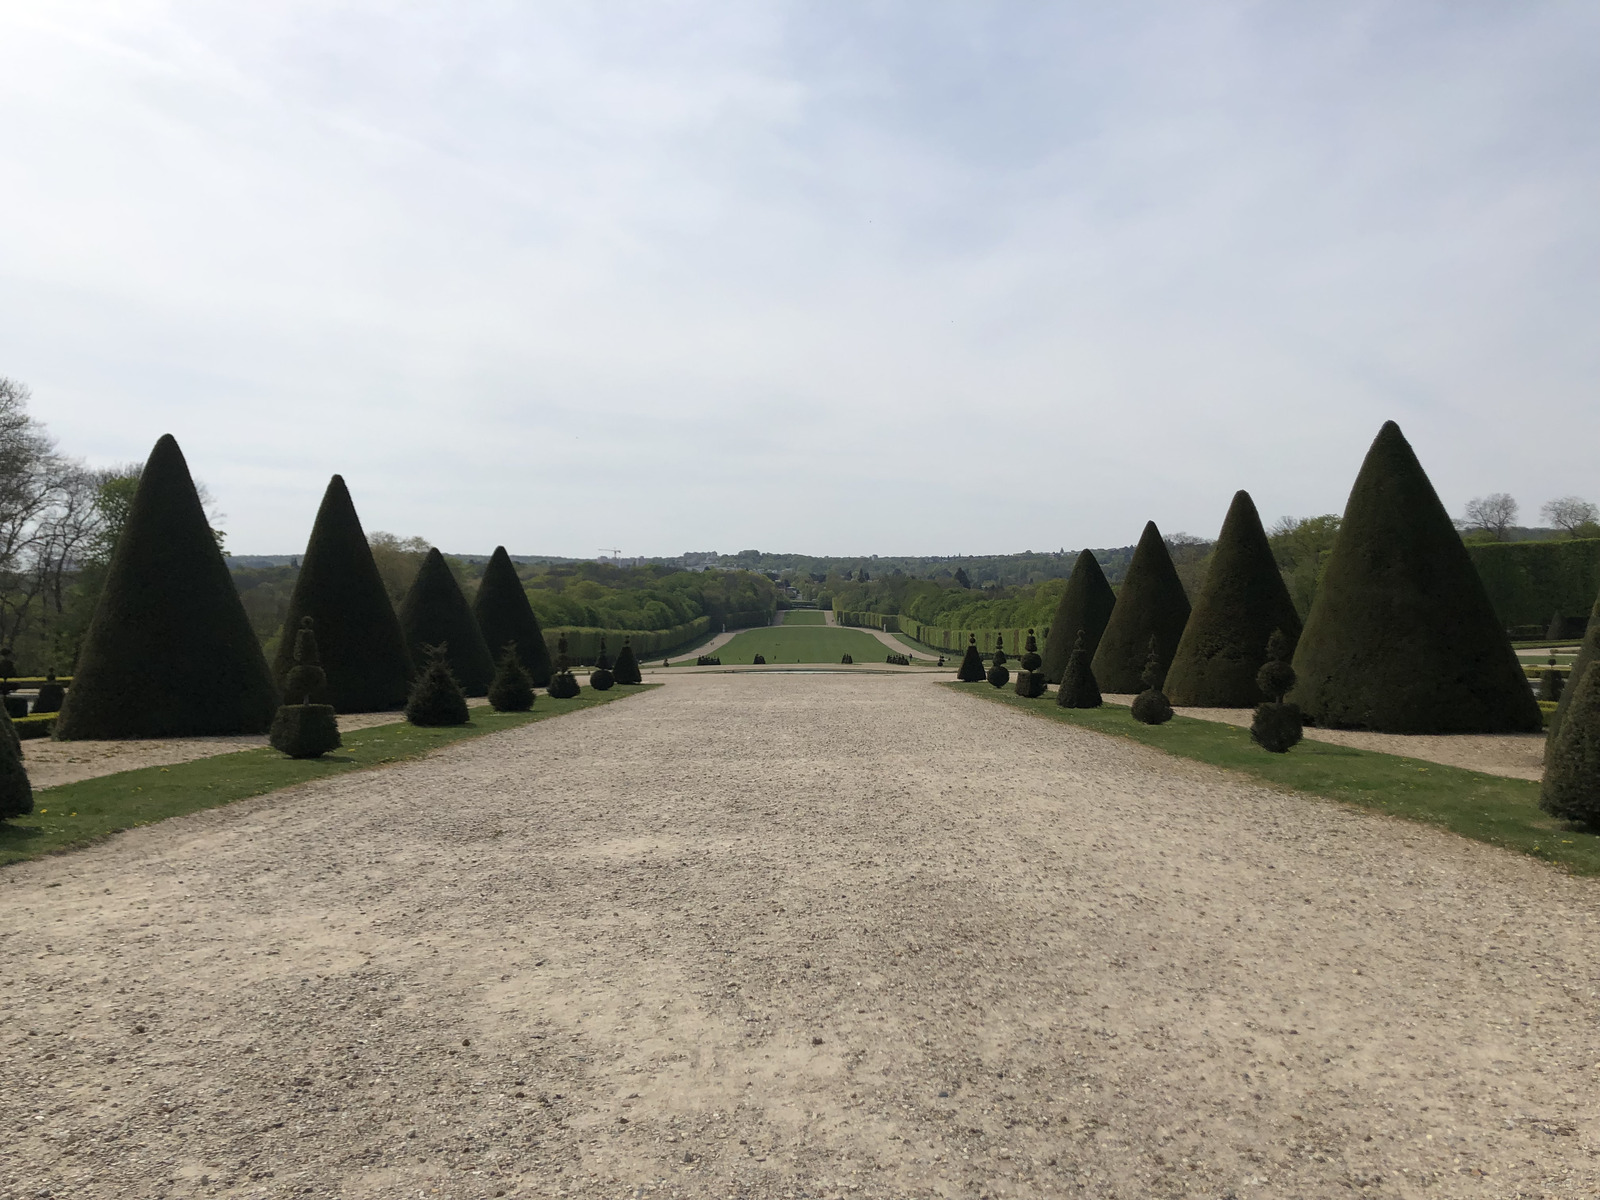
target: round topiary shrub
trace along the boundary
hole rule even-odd
[[[311,703],[311,697],[324,691],[328,680],[322,667],[312,616],[304,616],[295,634],[292,666],[286,678],[286,703],[277,709],[269,734],[269,745],[292,758],[301,759],[315,758],[342,745],[333,705]]]
[[[488,697],[491,707],[498,712],[524,712],[530,710],[535,701],[535,692],[531,675],[522,664],[514,640],[504,646],[495,674],[488,688]]]
[[[412,688],[405,710],[406,721],[419,726],[445,726],[468,724],[469,714],[465,696],[449,665],[447,645],[423,646],[426,657],[425,666]]]
[[[642,683],[642,675],[638,661],[631,645],[631,637],[625,637],[624,644],[612,667],[613,676],[618,684],[627,685],[637,685]]]
[[[1034,631],[1031,627],[1027,632],[1025,650],[1020,663],[1023,670],[1029,672],[1041,670],[1043,661],[1042,657],[1038,652],[1037,640]]]
[[[40,687],[32,709],[34,715],[60,712],[66,689],[57,681],[54,670],[50,670],[46,680]]]
[[[853,656],[847,653],[841,656],[841,665],[853,664]]]
[[[992,661],[993,666],[1005,667],[1009,660],[1003,648],[1003,635],[997,633],[996,638],[996,648]]]
[[[602,635],[596,663],[589,676],[590,687],[597,691],[608,691],[615,684],[615,678],[610,668],[610,662],[606,646],[606,638]]]
[[[1086,642],[1086,632],[1080,629],[1064,666],[1062,680],[1057,693],[1057,706],[1068,708],[1099,708],[1102,704],[1102,696],[1091,665],[1091,652]]]
[[[969,634],[969,643],[957,673],[957,680],[961,682],[982,682],[985,678],[985,671],[981,656],[975,644],[975,634]]]
[[[580,693],[580,686],[571,670],[571,661],[568,654],[568,643],[564,634],[559,637],[555,671],[552,675],[546,693],[554,699],[567,699],[576,698]]]
[[[1289,660],[1293,652],[1293,643],[1283,630],[1277,628],[1268,640],[1266,661],[1257,672],[1256,683],[1268,700],[1256,707],[1250,729],[1252,740],[1270,752],[1285,753],[1303,739],[1304,716],[1298,705],[1284,702],[1283,698],[1294,686],[1297,677]]]
[[[1170,702],[1160,688],[1165,672],[1162,665],[1157,636],[1151,635],[1146,667],[1140,677],[1146,686],[1145,690],[1136,695],[1131,706],[1131,713],[1136,720],[1148,725],[1157,725],[1169,721],[1174,714]]]
[[[987,683],[996,688],[1003,688],[1010,681],[1011,673],[999,660],[1000,656],[997,652],[997,661],[991,666],[986,675]]]

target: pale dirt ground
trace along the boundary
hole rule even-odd
[[[1542,733],[1522,733],[1467,735],[1390,734],[1355,730],[1326,729],[1307,725],[1303,733],[1307,739],[1385,753],[1507,777],[1538,781],[1542,778],[1546,736]],[[1248,728],[1253,720],[1253,709],[1173,707],[1176,714]],[[1134,696],[1105,694],[1106,702],[1129,706]]]
[[[1257,786],[1231,775],[955,693],[923,675],[686,676],[628,701],[458,745],[420,762],[341,777],[126,833],[99,847],[0,871],[1,1195],[7,1197],[400,1196],[969,1197],[1592,1197],[1599,1186],[1600,884],[1425,827]]]

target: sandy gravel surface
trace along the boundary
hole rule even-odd
[[[1389,734],[1355,730],[1324,729],[1309,725],[1304,732],[1307,739],[1364,749],[1498,775],[1536,781],[1541,780],[1546,739],[1543,733],[1424,735]],[[1174,713],[1249,728],[1253,717],[1252,709],[1174,707]],[[1126,706],[1132,703],[1133,695],[1106,695],[1104,700]]]
[[[1,1195],[8,1197],[976,1196],[1193,1197],[1592,1197],[1596,1191],[1600,885],[1436,831],[1289,794],[940,688],[923,675],[686,676],[629,701],[455,746],[425,761],[350,776],[131,832],[92,850],[0,871]]]

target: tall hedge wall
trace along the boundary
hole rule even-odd
[[[568,640],[568,656],[578,663],[593,663],[598,656],[601,637],[606,639],[608,654],[614,657],[626,638],[630,638],[636,657],[642,661],[674,652],[704,638],[712,631],[710,618],[703,616],[692,621],[662,630],[613,630],[577,627],[557,627],[544,630],[545,641],[553,657],[559,639],[563,634]]]
[[[1600,590],[1600,539],[1570,539],[1533,542],[1468,544],[1467,550],[1483,582],[1500,624],[1507,628],[1533,625],[1546,626],[1555,612],[1574,617],[1588,612]]]

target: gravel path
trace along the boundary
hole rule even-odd
[[[1592,1197],[1600,1184],[1596,1108],[1599,884],[1430,829],[1258,787],[1224,773],[960,695],[917,675],[689,675],[625,702],[461,744],[420,762],[335,779],[135,831],[88,851],[0,871],[1,1197],[975,1196],[1198,1197]]]

